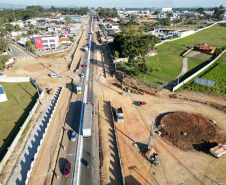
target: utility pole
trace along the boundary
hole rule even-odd
[[[14,17],[15,22],[16,22],[15,13],[14,14],[13,4],[11,3],[12,8]]]
[[[124,79],[124,74],[123,72],[123,76],[122,85],[122,91],[123,93],[123,89]]]
[[[153,134],[152,135],[153,127],[153,122],[152,122],[150,135],[148,145],[148,150],[150,147],[150,145]]]
[[[57,65],[56,63],[56,59],[55,57],[55,61],[56,71],[58,75]]]
[[[35,84],[36,88],[38,93],[39,99],[40,104],[42,105],[41,98],[40,100],[40,95],[36,82]]]

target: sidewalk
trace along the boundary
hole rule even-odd
[[[33,161],[34,155],[37,151],[37,147],[38,147],[42,138],[42,136],[45,131],[46,126],[48,122],[54,106],[54,104],[52,100],[56,99],[58,95],[58,93],[57,93],[47,102],[43,111],[45,113],[40,122],[36,123],[33,129],[30,134],[23,151],[20,156],[14,169],[7,183],[7,185],[24,185],[25,183],[26,178],[28,170],[30,170],[30,166],[32,161]]]

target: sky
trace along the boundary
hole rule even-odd
[[[9,2],[14,4],[35,5],[39,5],[68,6],[68,5],[81,6],[95,7],[96,8],[101,6],[102,7],[110,7],[108,8],[117,7],[124,7],[128,8],[133,7],[141,8],[146,7],[150,8],[153,7],[175,7],[173,8],[182,7],[194,7],[192,6],[198,7],[196,6],[205,7],[219,7],[222,3],[225,7],[226,5],[226,1],[224,0],[172,0],[60,0],[47,0],[49,1],[43,0],[34,1],[28,0],[12,0]],[[7,0],[1,0],[1,3],[7,3],[8,5],[9,1]]]

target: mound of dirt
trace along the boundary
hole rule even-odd
[[[49,63],[35,63],[37,64],[32,64],[25,67],[23,69],[30,72],[36,71],[37,72],[38,72],[49,68],[53,65]]]
[[[200,151],[208,150],[212,147],[216,146],[219,143],[224,143],[225,141],[224,137],[223,136],[220,132],[218,128],[212,122],[205,118],[200,114],[192,114],[184,112],[176,112],[174,113],[170,113],[166,115],[161,119],[160,124],[161,122],[161,128],[158,130],[162,133],[161,136],[170,142],[174,145],[183,150],[195,150],[193,149]]]

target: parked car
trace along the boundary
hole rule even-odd
[[[216,124],[216,121],[215,120],[211,120],[212,123]]]
[[[71,163],[65,163],[64,169],[63,176],[66,177],[70,176],[71,170]]]
[[[140,102],[136,105],[141,106],[142,106],[146,104],[146,102]]]
[[[82,73],[81,75],[82,79],[84,77],[84,73]]]
[[[76,141],[76,132],[72,132],[71,135],[71,141]]]
[[[59,77],[59,74],[53,73],[49,74],[50,77]]]
[[[82,67],[87,67],[87,65],[85,64],[83,64]]]

